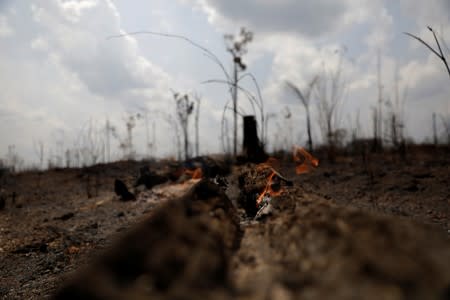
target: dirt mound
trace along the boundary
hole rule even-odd
[[[239,292],[239,299],[426,299],[447,299],[450,285],[450,243],[443,234],[434,232],[428,227],[414,223],[408,220],[372,214],[331,204],[328,200],[295,189],[290,191],[290,195],[273,199],[275,212],[263,222],[251,222],[247,225],[240,249],[233,259],[233,278]]]
[[[133,228],[114,244],[110,250],[104,253],[79,274],[67,285],[60,290],[53,299],[133,299],[144,297],[171,299],[176,298],[190,298],[194,295],[199,298],[225,298],[229,296],[230,284],[228,263],[231,252],[237,245],[240,237],[238,219],[231,203],[218,187],[205,179],[196,185],[189,193],[180,199],[170,201],[158,209],[142,223]]]

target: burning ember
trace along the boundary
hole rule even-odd
[[[267,183],[264,189],[259,196],[256,201],[256,203],[257,207],[258,207],[262,206],[264,198],[268,198],[281,195],[283,193],[284,189],[281,185],[280,183],[280,179],[284,178],[275,170],[270,166],[266,164],[262,164],[257,166],[258,171],[259,170],[266,169],[270,169],[271,172],[267,180]]]
[[[239,176],[238,181],[240,191],[239,202],[244,209],[247,215],[256,219],[264,215],[270,214],[274,206],[273,198],[279,196],[285,192],[288,186],[292,186],[293,182],[285,177],[277,171],[281,167],[282,162],[270,157],[266,162],[259,164],[254,167],[248,165]],[[318,166],[318,160],[311,155],[302,148],[296,147],[294,150],[294,159],[297,174],[301,174],[309,171]]]
[[[292,185],[292,182],[288,180],[273,168],[279,165],[277,160],[273,158],[269,158],[267,162],[260,164],[255,168],[258,173],[264,173],[269,172],[264,190],[259,195],[256,201],[256,207],[259,209],[255,217],[256,219],[267,210],[271,209],[269,208],[272,197],[281,195],[285,190],[284,186],[281,185],[281,181],[287,182],[287,185]],[[296,164],[296,174],[304,174],[317,167],[320,162],[302,147],[294,147],[293,158]]]
[[[319,163],[318,159],[314,157],[303,148],[298,146],[294,147],[293,155],[293,159],[297,164],[296,169],[296,173],[299,174],[303,174],[308,172],[314,168],[318,167]]]
[[[186,168],[184,172],[193,179],[201,179],[203,177],[203,173],[201,168],[197,168],[193,170],[187,169]]]
[[[278,161],[274,158],[269,158],[266,162],[261,164],[257,165],[256,170],[259,174],[265,173],[269,174],[267,177],[267,182],[263,191],[259,195],[256,201],[256,207],[260,208],[267,204],[270,201],[271,197],[277,196],[281,195],[284,191],[284,187],[281,185],[281,181],[283,181],[288,185],[294,184],[279,173],[279,172],[275,170],[273,166],[279,165]]]

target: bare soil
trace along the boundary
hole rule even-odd
[[[36,299],[49,298],[59,290],[88,299],[398,299],[450,299],[450,156],[448,152],[416,147],[404,159],[395,154],[370,155],[365,162],[358,156],[342,156],[334,163],[321,162],[320,166],[309,174],[296,175],[291,157],[281,158],[277,171],[294,182],[280,195],[272,199],[273,211],[257,220],[248,217],[239,205],[238,179],[244,170],[256,165],[235,166],[228,177],[229,185],[225,193],[213,184],[192,180],[182,183],[168,182],[140,193],[136,201],[122,202],[114,193],[114,179],[119,178],[130,187],[135,182],[139,167],[150,164],[141,162],[122,162],[81,169],[64,169],[3,176],[2,194],[7,196],[5,208],[0,211],[0,298],[5,299]],[[168,166],[164,163],[150,163],[152,169],[161,170]]]

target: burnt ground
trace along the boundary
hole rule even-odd
[[[278,171],[295,183],[272,201],[273,211],[258,220],[249,219],[238,205],[238,178],[245,168],[253,169],[254,165],[236,166],[228,179],[230,184],[225,197],[218,187],[198,188],[197,180],[180,183],[167,182],[139,194],[136,201],[121,202],[114,193],[114,180],[120,177],[129,187],[134,182],[139,169],[144,163],[122,162],[83,169],[68,169],[24,173],[3,177],[3,195],[7,195],[6,206],[0,213],[0,298],[5,299],[35,299],[48,298],[64,285],[69,292],[88,298],[117,299],[206,299],[450,299],[450,202],[450,156],[448,152],[413,148],[404,159],[394,154],[371,155],[365,164],[359,156],[339,157],[334,165],[323,161],[318,168],[308,174],[296,175],[290,158],[280,159]],[[150,163],[154,169],[164,169],[164,163]],[[13,203],[11,195],[14,191],[16,195]]]

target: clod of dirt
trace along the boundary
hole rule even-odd
[[[130,192],[129,191],[125,183],[122,181],[118,179],[116,179],[115,182],[114,187],[116,195],[120,196],[121,200],[124,201],[129,201],[134,200],[136,199],[134,195]]]
[[[58,292],[52,299],[136,299],[153,298],[164,299],[185,298],[189,295],[195,295],[200,299],[230,299],[229,257],[236,246],[240,235],[239,223],[233,206],[230,201],[216,185],[204,179],[194,186],[189,193],[180,199],[169,201],[155,211],[142,223],[128,232],[114,244],[112,248],[90,264],[86,270],[82,271]]]
[[[430,231],[430,228],[401,219],[378,215],[334,205],[329,201],[315,195],[303,192],[299,189],[293,189],[288,193],[279,197],[283,200],[275,203],[280,212],[261,221],[247,224],[240,248],[232,260],[237,295],[236,299],[394,299],[448,299],[450,276],[449,242],[440,233]]]

